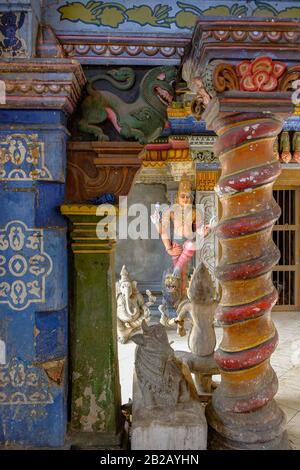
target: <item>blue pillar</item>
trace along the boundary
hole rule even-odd
[[[49,99],[49,87],[30,106],[30,96],[7,95],[6,104],[1,106],[0,113],[1,130],[0,135],[0,366],[0,444],[12,445],[58,447],[64,444],[67,419],[67,393],[68,365],[67,361],[68,315],[66,220],[60,215],[59,207],[64,201],[66,162],[66,145],[68,134],[66,127],[66,109],[71,112],[69,96],[72,86],[61,90],[60,100],[55,94],[54,100]],[[78,77],[72,71],[69,76],[74,81],[79,98]],[[7,75],[1,75],[0,61],[0,79],[6,79]],[[53,83],[63,77],[58,74]],[[27,109],[31,106],[37,109]],[[26,69],[24,75],[26,81]]]

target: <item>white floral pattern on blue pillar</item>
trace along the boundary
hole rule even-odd
[[[28,228],[26,224],[17,220],[8,223],[4,229],[0,229],[0,304],[9,304],[10,308],[14,310],[24,310],[32,303],[36,303],[45,302],[45,287],[46,277],[52,272],[52,261],[50,257],[44,250],[44,246],[43,229],[38,229]],[[5,279],[1,283],[1,278]]]

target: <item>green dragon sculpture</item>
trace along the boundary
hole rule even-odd
[[[150,70],[145,75],[140,85],[140,90],[138,98],[132,103],[127,103],[114,94],[108,91],[97,90],[93,85],[97,80],[104,80],[108,81],[115,87],[120,90],[128,90],[132,88],[135,82],[135,74],[134,70],[128,67],[111,70],[104,74],[95,76],[88,82],[87,89],[88,96],[83,101],[81,108],[82,115],[78,126],[81,131],[93,134],[99,141],[109,140],[108,136],[104,134],[103,130],[97,125],[106,121],[107,119],[111,121],[117,131],[123,138],[137,140],[142,144],[150,142],[159,137],[165,126],[167,118],[167,107],[171,104],[174,92],[173,85],[176,79],[177,71],[175,67],[165,66],[161,66]]]

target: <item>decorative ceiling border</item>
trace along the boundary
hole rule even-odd
[[[70,115],[76,107],[86,80],[84,73],[79,63],[76,61],[65,59],[35,59],[28,60],[23,58],[16,60],[0,60],[0,78],[5,84],[5,102],[0,105],[1,108],[16,109],[14,108],[29,109],[61,109]]]
[[[117,35],[73,35],[56,33],[67,57],[79,60],[83,64],[114,64],[119,62],[123,65],[158,65],[165,64],[167,60],[170,65],[179,65],[187,47],[191,39],[191,35],[180,36],[170,35],[159,36],[152,34],[146,36],[130,34],[126,37]],[[286,27],[286,22],[282,21],[271,26],[269,31],[261,31],[255,22],[251,23],[239,20],[238,24],[233,21],[232,31],[224,31],[223,25],[224,21],[220,21],[220,26],[213,30],[203,32],[203,38],[218,42],[222,51],[222,41],[228,40],[239,47],[247,41],[254,44],[272,45],[280,40],[292,47],[299,40],[300,32],[296,31],[289,31]]]
[[[190,43],[190,37],[181,37],[179,38],[167,36],[149,36],[145,37],[139,36],[130,36],[126,38],[116,36],[112,37],[104,36],[85,36],[57,35],[59,40],[67,57],[78,60],[83,64],[103,64],[107,65],[112,64],[129,65],[159,65],[167,63],[171,65],[179,65],[184,54],[185,48]]]

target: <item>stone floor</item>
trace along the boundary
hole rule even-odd
[[[273,317],[279,333],[280,341],[279,345],[272,357],[271,362],[276,372],[279,379],[279,388],[276,398],[287,417],[287,429],[292,449],[300,449],[300,312],[274,312]],[[134,358],[135,345],[132,341],[124,345],[119,345],[120,378],[122,393],[122,402],[127,403],[132,396],[132,381]],[[169,337],[170,341],[174,341],[173,348],[177,350],[188,350],[186,337],[180,337],[174,332],[170,332]],[[217,342],[221,340],[222,329],[218,327],[216,329]]]

